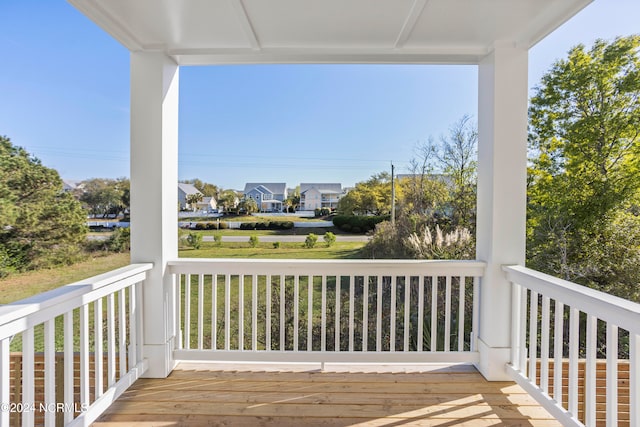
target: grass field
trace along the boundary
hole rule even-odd
[[[191,249],[181,249],[178,255],[182,258],[257,258],[280,259],[355,259],[360,258],[360,249],[364,246],[365,242],[336,242],[332,247],[327,247],[323,242],[319,241],[314,248],[304,248],[302,243],[281,243],[279,248],[276,249],[272,243],[259,243],[257,247],[253,248],[247,243],[229,243],[225,242],[219,245],[213,242],[204,242],[199,250]]]
[[[220,218],[195,216],[193,217],[185,217],[178,219],[181,221],[191,221],[195,222],[199,221],[210,222],[215,222],[218,218],[220,221],[231,222],[269,222],[282,221],[305,222],[311,222],[324,221],[327,219],[320,217],[314,217],[310,218],[306,217],[290,216],[282,215],[284,216],[265,216],[243,215],[226,215]]]
[[[206,236],[212,236],[216,234],[224,236],[230,236],[273,235],[308,235],[310,232],[322,237],[326,232],[331,232],[337,235],[358,235],[356,234],[344,232],[334,227],[306,227],[304,228],[295,228],[287,230],[244,230],[236,229],[214,230],[200,230],[182,229],[182,233],[194,232]]]
[[[116,269],[130,264],[130,257],[128,252],[122,254],[113,254],[92,258],[88,260],[68,266],[61,266],[57,268],[11,275],[7,278],[0,280],[0,304],[4,304],[15,301],[65,285]]]

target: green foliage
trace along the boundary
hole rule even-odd
[[[615,39],[611,44],[598,39],[590,50],[581,44],[570,51],[567,59],[558,61],[544,76],[531,101],[529,141],[532,153],[528,192],[528,264],[536,269],[603,290],[630,289],[637,285],[638,263],[628,265],[628,259],[637,259],[638,245],[625,237],[634,235],[632,224],[637,224],[637,198],[640,191],[640,76],[640,35]],[[625,266],[627,270],[623,275],[614,265]],[[609,255],[602,256],[604,247]],[[631,291],[627,297],[635,297]]]
[[[189,208],[194,211],[197,209],[197,203],[201,202],[203,200],[203,196],[202,193],[194,193],[192,194],[187,194],[185,198],[186,204],[189,205]]]
[[[233,211],[237,208],[239,201],[237,194],[232,190],[225,190],[221,192],[217,201],[219,207],[223,209],[226,212]]]
[[[288,230],[294,228],[294,223],[291,221],[272,221],[270,222],[248,222],[240,224],[240,229],[243,230]]]
[[[304,247],[309,249],[315,247],[316,242],[317,244],[318,237],[316,234],[312,233],[311,233],[307,235],[307,236],[304,243]]]
[[[222,235],[220,234],[214,234],[213,236],[215,244],[219,246],[222,244]]]
[[[127,228],[116,228],[111,236],[107,242],[107,249],[112,252],[119,253],[128,252],[130,249],[130,228],[126,227]]]
[[[338,212],[345,215],[389,215],[391,206],[391,178],[388,173],[383,172],[371,177],[368,181],[357,183],[354,189],[348,192],[338,203]]]
[[[360,216],[342,215],[338,215],[333,218],[333,223],[339,230],[356,233],[365,232],[375,229],[376,224],[389,219],[389,215],[379,216]]]
[[[123,213],[130,207],[130,183],[128,179],[122,178],[116,180],[112,179],[95,178],[81,182],[81,189],[77,190],[76,195],[90,213],[94,215],[101,215],[104,217],[109,214],[116,215]]]
[[[279,249],[281,247],[281,243],[278,241],[274,242],[273,243],[273,248],[275,249]]]
[[[14,146],[8,138],[0,136],[0,276],[13,271],[20,271],[47,267],[74,262],[82,256],[81,249],[86,237],[86,214],[79,203],[70,194],[62,192],[62,182],[57,172],[42,165],[40,161],[29,155],[24,149]]]
[[[330,247],[334,245],[336,241],[336,237],[334,233],[330,232],[326,232],[323,237],[323,239],[328,247]]]
[[[250,198],[246,199],[244,199],[239,203],[238,208],[240,210],[244,210],[246,214],[248,214],[249,215],[258,211],[258,206],[256,201]]]
[[[259,239],[257,235],[251,235],[249,238],[249,242],[250,246],[254,248],[258,246],[259,242]]]
[[[207,183],[200,180],[201,179],[195,179],[185,180],[180,182],[194,185],[193,186],[201,192],[204,197],[213,197],[216,199],[218,199],[220,191],[219,187],[213,184]]]
[[[202,235],[197,233],[189,233],[186,238],[186,243],[187,241],[188,246],[194,249],[200,249],[200,248],[202,244]]]

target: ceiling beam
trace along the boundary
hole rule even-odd
[[[395,48],[402,48],[408,39],[412,32],[421,14],[429,0],[414,0],[412,7],[399,33],[394,45]]]
[[[246,10],[242,0],[229,0],[229,1],[235,12],[243,31],[245,34],[250,45],[253,50],[260,50],[261,46],[249,17]]]

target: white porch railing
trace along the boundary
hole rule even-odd
[[[593,427],[605,421],[608,427],[621,425],[640,426],[640,305],[520,266],[504,267],[507,278],[513,283],[512,360],[508,370],[513,378],[559,420],[565,425]],[[598,419],[596,414],[605,414],[607,419]]]
[[[485,263],[475,261],[343,260],[206,260],[185,259],[169,263],[170,272],[176,276],[176,329],[179,333],[174,356],[176,360],[284,361],[294,362],[477,362],[476,341],[478,326],[479,279],[483,274]]]
[[[138,264],[129,266],[0,307],[0,418],[0,426],[19,425],[28,426],[35,425],[55,426],[62,422],[66,425],[89,425],[124,391],[147,369],[142,358],[142,284],[152,264]]]

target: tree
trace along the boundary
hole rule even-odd
[[[372,176],[369,180],[362,182],[356,184],[355,188],[348,192],[338,203],[338,211],[343,214],[350,215],[365,215],[369,214],[380,215],[389,214],[391,206],[391,178],[389,173],[385,172],[381,172]]]
[[[79,196],[79,200],[85,205],[91,214],[96,215],[101,215],[104,217],[109,214],[117,215],[123,212],[129,208],[130,187],[129,180],[125,178],[114,179],[94,178],[82,182],[82,191]]]
[[[477,150],[478,134],[476,126],[471,121],[470,116],[465,115],[450,128],[449,137],[442,137],[438,156],[444,176],[451,181],[451,193],[449,202],[451,207],[451,219],[453,227],[465,227],[475,231],[476,203],[477,163]]]
[[[638,265],[628,266],[637,272],[620,276],[611,269],[611,264],[628,265],[623,258],[605,261],[599,253],[605,246],[612,256],[637,257],[640,253],[638,242],[629,242],[611,228],[616,224],[618,229],[637,224],[637,202],[640,189],[640,36],[619,37],[610,43],[599,40],[589,49],[582,45],[573,48],[566,59],[557,61],[543,77],[531,100],[529,145],[532,155],[528,181],[528,264],[537,269],[604,290],[633,286],[625,281],[637,275]]]
[[[246,214],[250,214],[249,215],[258,211],[258,207],[257,202],[253,199],[249,198],[245,198],[239,203],[238,207],[240,210],[244,210]]]
[[[71,194],[63,192],[63,184],[57,172],[44,166],[24,149],[13,145],[7,137],[0,136],[0,276],[12,272],[51,266],[57,264],[73,262],[81,256],[81,250],[86,238],[86,213]]]
[[[198,189],[203,195],[205,197],[213,197],[217,200],[219,197],[220,189],[217,185],[209,183],[204,182],[199,179],[195,178],[196,179],[184,180],[180,182],[194,185],[194,187]]]
[[[203,194],[201,193],[194,193],[192,194],[187,194],[185,198],[187,204],[194,212],[197,208],[197,203],[202,201],[203,199]]]
[[[220,194],[218,201],[218,206],[222,208],[226,212],[230,211],[236,208],[238,204],[238,198],[236,193],[232,190],[223,190]]]
[[[294,210],[294,211],[298,209],[300,204],[300,186],[298,185],[293,192],[290,193],[285,201],[285,205]]]

